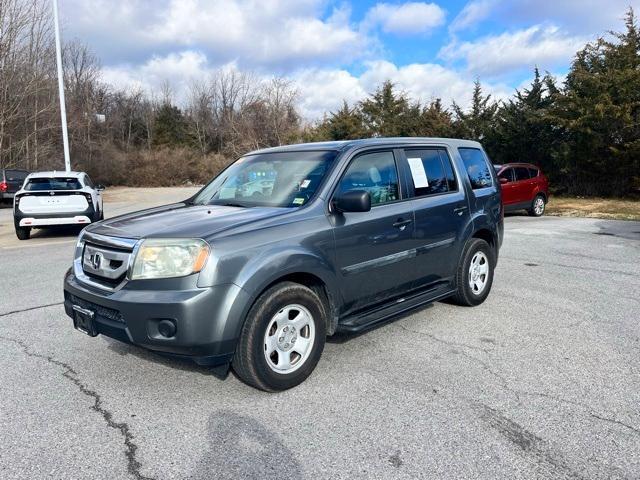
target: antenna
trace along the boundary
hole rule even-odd
[[[63,141],[65,165],[65,171],[68,172],[71,170],[70,161],[68,136],[67,127],[64,84],[61,47],[59,26],[58,9],[57,0],[52,0],[53,6],[55,32],[56,54],[59,95]]]

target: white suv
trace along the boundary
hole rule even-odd
[[[103,187],[99,185],[94,185],[87,174],[83,172],[58,172],[54,171],[33,173],[27,176],[21,189],[14,196],[14,224],[17,237],[21,240],[29,239],[31,228],[35,227],[39,228],[60,225],[86,225],[104,218],[102,194]]]

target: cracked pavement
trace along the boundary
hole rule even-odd
[[[93,339],[74,331],[62,308],[62,276],[72,259],[73,231],[45,235],[18,247],[8,240],[8,209],[0,210],[0,262],[3,274],[0,295],[0,479],[65,478],[145,479],[330,478],[572,478],[640,478],[640,223],[591,219],[507,217],[505,239],[492,293],[484,305],[470,310],[440,302],[360,336],[334,338],[329,342],[314,374],[300,387],[277,395],[255,391],[231,375],[223,381],[206,369],[175,361],[102,337]],[[119,211],[135,207],[122,202]]]

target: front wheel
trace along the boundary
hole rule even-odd
[[[546,205],[545,199],[544,199],[543,195],[537,195],[533,200],[530,208],[528,212],[530,216],[539,217],[543,215],[545,211]]]
[[[457,290],[453,297],[454,303],[465,306],[477,306],[484,302],[491,290],[493,278],[493,271],[495,264],[495,255],[493,249],[486,241],[476,238],[471,238],[465,247],[456,274],[456,280]]]
[[[254,304],[246,318],[232,363],[233,369],[241,380],[250,385],[266,391],[279,391],[289,389],[301,383],[311,374],[318,362],[324,348],[326,333],[326,315],[324,306],[317,294],[305,286],[291,282],[283,282],[272,287],[262,294]]]

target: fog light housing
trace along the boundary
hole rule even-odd
[[[165,319],[159,321],[157,327],[160,335],[166,338],[171,338],[175,336],[177,330],[177,326],[173,320]]]

